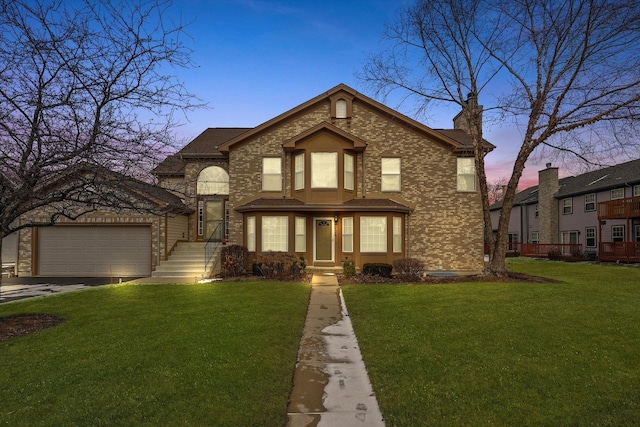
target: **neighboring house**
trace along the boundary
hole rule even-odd
[[[194,212],[186,207],[180,198],[166,190],[153,185],[129,178],[118,177],[118,189],[113,191],[113,208],[99,207],[75,220],[60,218],[54,226],[24,228],[3,239],[3,265],[5,260],[15,262],[15,274],[26,276],[110,277],[115,278],[149,276],[158,264],[167,257],[172,247],[180,240],[187,240],[189,215]],[[31,212],[20,219],[22,224],[29,222],[43,223],[48,221],[54,210],[48,206]],[[140,209],[132,209],[130,200],[135,200]],[[87,185],[87,194],[91,193],[91,185]],[[84,204],[78,204],[78,209],[83,209]]]
[[[304,258],[309,266],[341,266],[342,260],[353,260],[357,267],[374,262],[391,263],[398,258],[413,257],[424,260],[427,270],[477,272],[483,268],[483,234],[481,200],[477,188],[472,146],[461,113],[454,120],[454,129],[435,130],[403,115],[343,85],[338,86],[254,128],[214,128],[206,130],[176,154],[169,157],[153,170],[162,186],[181,196],[196,213],[190,217],[188,239],[196,241],[212,238],[246,246],[253,261],[268,251],[290,252]],[[487,151],[494,147],[486,142]]]
[[[509,224],[509,241],[508,250],[520,250],[522,244],[548,245],[552,244],[573,245],[567,250],[596,254],[600,260],[614,260],[640,262],[640,159],[575,176],[558,179],[558,170],[547,163],[547,168],[539,172],[539,185],[528,188],[516,194]],[[502,205],[500,201],[491,207],[492,227],[496,230]]]

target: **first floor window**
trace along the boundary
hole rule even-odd
[[[508,241],[507,250],[510,251],[517,251],[518,249],[518,234],[516,233],[508,233]]]
[[[288,252],[288,217],[284,216],[262,216],[262,251],[273,251]]]
[[[612,241],[615,242],[624,242],[625,240],[625,226],[623,225],[615,225],[611,227]]]
[[[342,217],[342,252],[353,252],[353,217]]]
[[[457,191],[476,191],[476,181],[475,158],[457,158]]]
[[[611,190],[611,200],[619,199],[624,198],[624,188],[617,188],[619,189],[615,189]]]
[[[640,185],[635,185],[633,188],[633,196],[640,196]]]
[[[596,209],[596,193],[593,193],[585,195],[585,211],[595,211]]]
[[[247,248],[249,252],[256,252],[256,217],[248,217],[246,222],[247,234]]]
[[[402,218],[398,217],[393,217],[393,252],[398,253],[402,252]]]
[[[281,157],[268,157],[263,159],[262,180],[262,191],[282,191],[282,182]]]
[[[572,212],[572,198],[567,198],[562,200],[562,213],[565,214],[571,214]]]
[[[596,228],[594,227],[589,227],[585,228],[585,247],[589,247],[592,248],[596,247]]]
[[[636,225],[635,228],[635,240],[636,242],[640,242],[640,225]]]
[[[338,184],[338,177],[337,152],[316,152],[311,154],[311,188],[337,188]]]
[[[539,242],[539,233],[538,231],[535,231],[531,232],[531,243],[534,244],[538,244]]]
[[[383,216],[384,217],[360,217],[360,251],[366,253],[382,253],[387,252],[387,218]]]
[[[381,165],[381,191],[401,191],[401,162],[400,158],[382,158]]]
[[[302,217],[295,217],[295,252],[306,252],[306,218]]]

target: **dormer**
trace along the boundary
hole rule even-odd
[[[352,118],[353,110],[353,103],[354,95],[351,94],[345,91],[340,91],[330,96],[331,108],[331,120],[349,120]]]

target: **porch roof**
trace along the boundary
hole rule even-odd
[[[350,200],[342,204],[309,204],[297,199],[289,199],[259,198],[243,204],[234,209],[239,212],[266,211],[293,212],[391,212],[410,213],[412,208],[391,199],[377,198],[359,198]]]

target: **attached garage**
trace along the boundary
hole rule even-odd
[[[83,226],[64,226],[42,227],[38,229],[37,276],[100,277],[128,277],[149,276],[151,272],[151,226],[119,226],[115,225],[110,226],[81,225]]]

